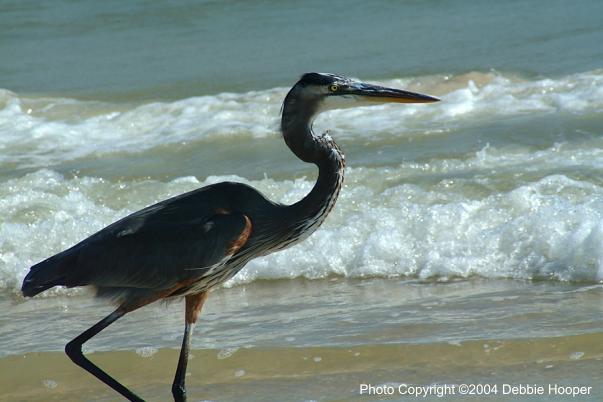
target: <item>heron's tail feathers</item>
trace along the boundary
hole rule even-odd
[[[24,279],[21,290],[24,296],[28,297],[32,297],[48,289],[58,285],[65,285],[66,277],[65,267],[70,264],[65,264],[65,256],[61,253],[45,260],[31,267],[29,272]]]

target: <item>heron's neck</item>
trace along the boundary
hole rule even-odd
[[[318,178],[312,190],[301,200],[290,207],[294,220],[299,223],[304,222],[304,228],[312,232],[326,217],[334,205],[343,181],[345,162],[344,156],[335,142],[327,135],[317,136],[312,131],[311,126],[315,111],[310,109],[296,110],[295,104],[285,104],[283,111],[281,126],[285,141],[294,154],[303,161],[316,164],[319,170]]]

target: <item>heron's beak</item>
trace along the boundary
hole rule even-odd
[[[396,89],[361,83],[355,83],[348,88],[347,92],[360,98],[365,102],[386,103],[428,103],[440,101],[440,99],[432,96]]]

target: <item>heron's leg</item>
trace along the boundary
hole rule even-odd
[[[172,392],[175,402],[182,402],[186,401],[186,394],[185,381],[186,369],[189,355],[190,337],[195,324],[186,322],[185,325],[185,331],[182,343],[182,345],[177,368],[173,384],[172,385]]]
[[[100,332],[112,323],[124,315],[127,311],[123,309],[119,308],[85,331],[67,344],[65,348],[66,353],[74,363],[86,370],[97,378],[129,400],[137,402],[144,402],[144,400],[136,395],[105,372],[95,365],[82,354],[82,345],[94,336]]]
[[[185,377],[189,354],[190,340],[191,334],[199,315],[201,309],[208,295],[208,292],[203,292],[198,294],[186,296],[185,328],[180,355],[176,372],[172,387],[172,392],[175,402],[185,402],[186,398]]]

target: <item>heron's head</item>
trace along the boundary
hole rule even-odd
[[[286,109],[289,105],[297,113],[304,112],[314,115],[320,112],[328,110],[391,103],[427,103],[439,101],[439,98],[412,92],[369,84],[332,74],[326,73],[305,73],[288,93],[284,105]]]

